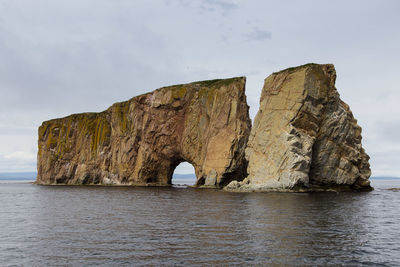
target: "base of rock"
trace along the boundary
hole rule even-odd
[[[147,183],[129,183],[125,184],[121,183],[112,183],[108,184],[104,183],[91,183],[87,184],[73,183],[53,183],[39,182],[35,181],[37,182],[33,182],[33,184],[43,186],[105,186],[110,187],[108,186],[117,187],[170,187],[173,185],[167,184]]]
[[[264,185],[260,185],[243,182],[233,181],[222,189],[225,191],[232,192],[296,192],[300,193],[315,192],[347,192],[352,191],[367,192],[375,189],[369,185],[360,186],[352,185],[340,185],[336,184],[318,185],[307,186],[301,185],[296,186],[292,188],[278,187],[269,187]]]
[[[43,186],[105,186],[110,187],[108,186],[117,187],[172,187],[175,185],[173,184],[149,183],[95,183],[90,183],[86,184],[76,183],[55,183],[39,181],[34,181],[36,182],[32,182],[32,184]],[[223,188],[221,187],[215,186],[199,185],[185,185],[189,188],[200,189],[217,189],[219,190]]]

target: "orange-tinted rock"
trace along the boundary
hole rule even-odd
[[[251,127],[245,93],[245,77],[198,82],[161,88],[150,93],[135,97],[128,101],[114,104],[104,112],[77,114],[44,122],[39,129],[38,173],[37,184],[107,184],[148,185],[169,185],[175,168],[179,163],[186,161],[192,164],[196,172],[197,184],[213,187],[220,187],[234,180],[242,180],[246,175],[246,162],[244,153]]]

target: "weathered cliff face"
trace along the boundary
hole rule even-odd
[[[271,74],[265,81],[260,102],[260,108],[254,122],[246,151],[246,157],[249,161],[248,170],[249,176],[242,182],[233,182],[226,187],[227,190],[249,191],[292,190],[323,190],[335,188],[370,189],[369,182],[370,170],[367,155],[361,145],[361,129],[349,108],[340,98],[335,86],[336,73],[333,65],[325,65],[310,64],[294,68]]]
[[[44,122],[39,129],[38,173],[37,184],[119,184],[142,185],[169,185],[174,170],[179,163],[186,161],[194,165],[198,185],[221,187],[233,180],[242,180],[246,175],[245,148],[251,127],[245,93],[245,78],[231,78],[233,79],[207,81],[161,88],[150,93],[135,97],[128,101],[114,104],[104,112],[79,114]]]

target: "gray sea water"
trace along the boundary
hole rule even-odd
[[[181,186],[169,188],[147,188],[84,186],[38,186],[30,184],[0,181],[0,266],[88,266],[92,265],[161,266],[179,265],[184,266],[259,266],[288,265],[311,266],[319,265],[372,266],[400,266],[400,192],[386,189],[400,186],[400,180],[373,180],[374,191],[365,193],[230,193],[221,191],[192,189]]]

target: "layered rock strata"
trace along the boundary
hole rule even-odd
[[[370,171],[367,155],[361,145],[361,129],[349,108],[340,98],[335,86],[336,73],[333,65],[308,64],[299,67],[287,69],[273,74],[266,78],[260,101],[260,107],[255,119],[246,150],[246,157],[249,162],[248,167],[248,177],[242,182],[233,181],[224,189],[234,191],[282,191],[348,189],[371,189],[369,181]]]
[[[39,128],[37,184],[84,184],[169,185],[175,168],[180,162],[187,161],[194,166],[198,186],[221,187],[233,180],[242,180],[246,175],[245,148],[251,127],[245,93],[245,77],[207,81],[166,87],[135,97],[128,101],[114,104],[104,112],[77,114],[44,122]]]

